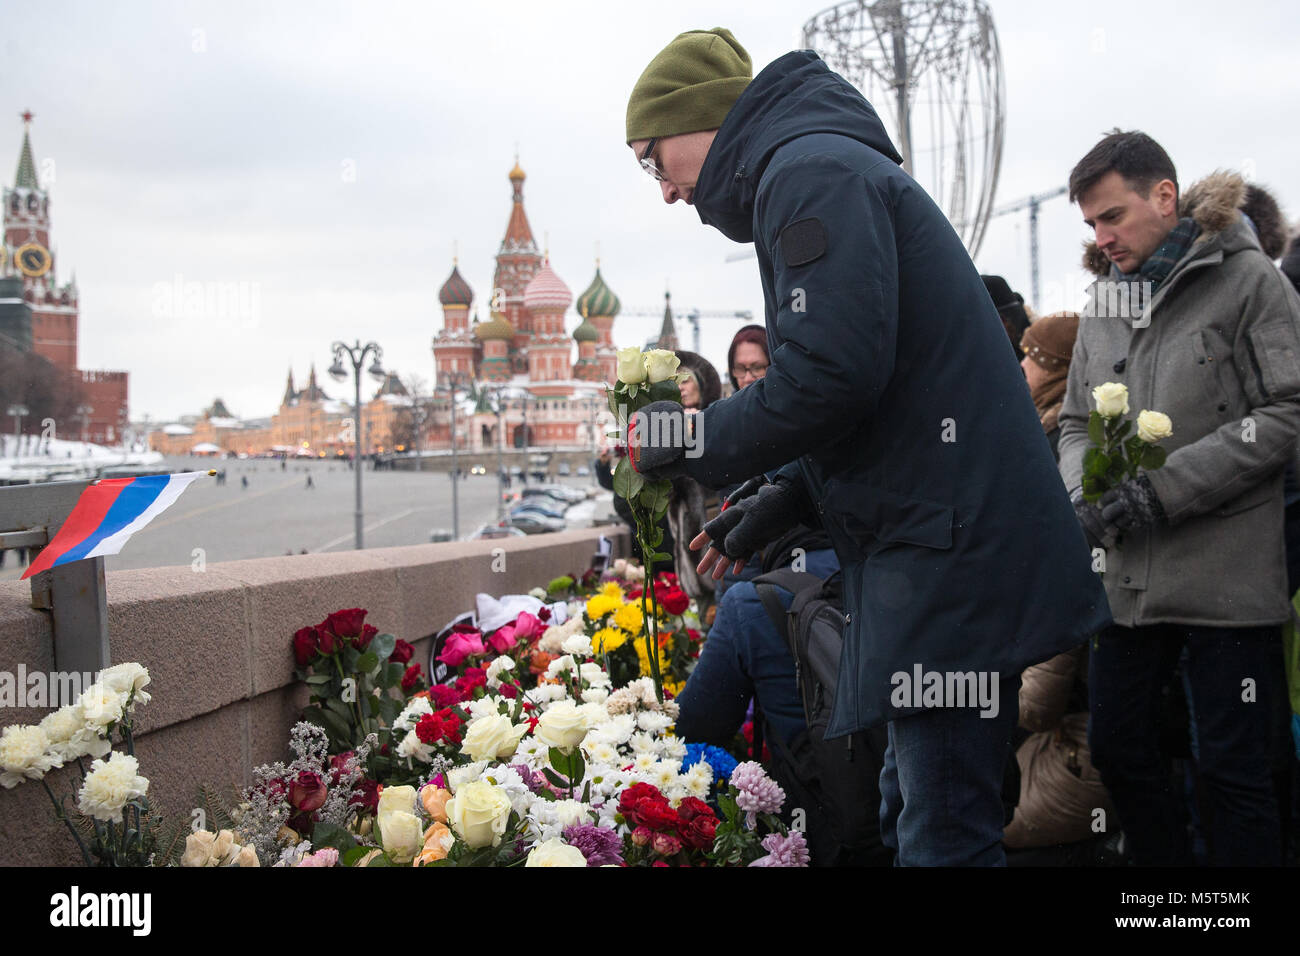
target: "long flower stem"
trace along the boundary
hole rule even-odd
[[[88,867],[93,865],[89,851],[80,835],[69,819],[62,806],[53,793],[46,780],[42,778],[41,783],[54,806],[56,817],[65,824],[73,837],[83,857],[84,864]]]

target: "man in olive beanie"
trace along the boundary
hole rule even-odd
[[[676,402],[653,402],[637,414],[630,463],[648,478],[686,476],[715,489],[769,472],[776,479],[722,511],[690,545],[708,549],[697,570],[717,578],[798,523],[824,527],[842,567],[846,622],[827,740],[888,723],[889,744],[880,781],[880,817],[881,837],[901,865],[1001,865],[1004,814],[1001,793],[1022,670],[1081,644],[1111,621],[1104,593],[997,310],[959,238],[936,204],[900,167],[901,159],[872,106],[812,51],[788,52],[750,79],[750,59],[727,30],[681,33],[649,64],[628,101],[626,141],[669,203],[683,198],[707,224],[737,242],[753,242],[764,292],[769,363],[765,377],[688,417]]]

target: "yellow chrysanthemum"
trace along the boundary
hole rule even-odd
[[[617,628],[607,627],[596,632],[592,639],[593,654],[598,655],[611,652],[621,646],[628,638],[628,634]]]
[[[617,582],[610,581],[603,586],[598,593],[604,596],[618,599],[621,602],[624,598],[624,592]]]
[[[636,604],[625,604],[617,610],[614,616],[614,621],[617,626],[633,634],[637,634],[641,631],[644,621],[642,611]]]
[[[607,614],[623,606],[621,598],[602,594],[593,595],[586,603],[586,612],[589,619],[594,622],[601,620]]]

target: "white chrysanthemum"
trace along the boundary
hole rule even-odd
[[[123,663],[102,670],[96,680],[110,690],[121,695],[124,699],[134,693],[134,697],[130,706],[131,711],[138,705],[147,704],[151,699],[151,695],[142,689],[151,682],[147,668],[137,663]]]
[[[644,732],[638,732],[632,735],[629,742],[633,752],[638,754],[645,753],[650,753],[657,756],[662,752],[663,744],[658,738],[651,734]]]
[[[539,684],[527,693],[528,698],[534,703],[539,705],[562,699],[568,696],[567,691],[563,686],[556,684]]]
[[[403,710],[394,721],[392,729],[396,732],[412,730],[422,715],[433,713],[432,705],[427,697],[416,697],[411,699]]]
[[[122,752],[113,752],[107,760],[94,760],[79,794],[78,806],[82,813],[102,821],[117,821],[121,819],[124,806],[131,800],[145,795],[149,781],[138,773],[139,766],[136,758]]]
[[[397,748],[397,755],[402,758],[418,760],[423,763],[431,763],[433,756],[433,747],[420,740],[415,730],[413,729],[406,733]]]
[[[662,790],[674,786],[678,780],[678,765],[668,761],[658,761],[651,770],[651,782]]]
[[[548,678],[554,679],[563,672],[567,671],[572,673],[577,671],[577,663],[571,654],[564,654],[549,662],[545,676]]]
[[[659,761],[656,754],[652,752],[643,752],[636,754],[633,763],[633,770],[637,773],[639,778],[644,779],[643,775],[652,770]]]
[[[101,683],[95,683],[85,690],[79,698],[76,704],[83,716],[87,725],[101,731],[121,720],[126,699],[124,695],[107,687]]]
[[[515,660],[505,654],[494,659],[485,671],[487,687],[495,689],[501,685],[503,673],[515,670]]]
[[[714,772],[711,766],[702,759],[687,771],[683,778],[692,795],[703,798],[708,792],[714,777]]]
[[[579,632],[569,636],[563,641],[561,648],[567,655],[571,655],[575,658],[591,658],[593,651],[590,639],[585,632]]]
[[[51,769],[62,765],[62,759],[55,753],[49,752],[49,740],[44,730],[37,726],[29,725],[12,725],[4,728],[0,735],[0,784],[8,790],[27,779],[39,780]]]
[[[537,798],[529,789],[517,771],[508,765],[499,764],[488,768],[485,774],[485,779],[505,791],[511,802],[512,808],[522,816],[526,815],[532,804]]]
[[[637,714],[636,719],[637,726],[642,730],[651,733],[659,733],[669,728],[673,724],[673,720],[663,713],[651,711],[644,711]]]
[[[617,750],[607,741],[598,741],[585,751],[589,762],[595,764],[612,766],[618,763],[619,757]]]
[[[540,765],[549,765],[549,747],[533,736],[525,736],[521,741],[513,760],[515,762],[523,762],[532,769],[536,769]]]
[[[608,734],[611,740],[617,745],[626,743],[631,737],[635,730],[635,717],[630,714],[621,714],[613,716],[598,725],[598,729]]]
[[[448,788],[454,793],[464,784],[479,779],[488,767],[488,761],[475,761],[475,762],[449,770],[447,774]]]
[[[663,759],[675,761],[679,763],[686,756],[686,745],[684,741],[672,734],[661,736],[662,751],[661,751]]]
[[[582,691],[581,696],[584,703],[593,703],[603,705],[608,698],[610,693],[608,689],[604,687],[590,687]]]
[[[591,687],[598,687],[607,688],[611,686],[611,680],[608,674],[593,660],[582,664],[579,670],[581,679]]]

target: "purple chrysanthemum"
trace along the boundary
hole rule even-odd
[[[781,787],[767,775],[759,763],[752,761],[747,761],[737,765],[730,776],[730,783],[737,791],[736,803],[739,808],[746,811],[746,823],[751,828],[755,825],[757,813],[778,813],[784,803],[786,795]]]
[[[527,765],[519,763],[510,765],[512,769],[516,771],[525,785],[532,793],[537,793],[546,788],[546,781],[544,776],[531,770]]]
[[[785,835],[774,833],[764,837],[761,844],[769,854],[750,863],[750,867],[807,867],[811,859],[803,834],[799,831],[792,831]]]
[[[566,843],[579,849],[587,861],[588,867],[597,867],[609,864],[619,865],[624,861],[621,855],[622,839],[616,831],[591,824],[576,824],[563,828],[563,838]]]

